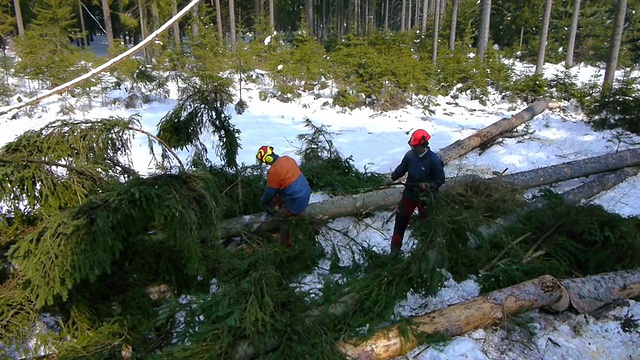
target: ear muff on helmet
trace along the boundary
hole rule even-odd
[[[269,164],[273,163],[274,159],[274,151],[273,153],[274,148],[271,146],[261,146],[258,151],[256,155],[256,159],[261,163],[265,163]]]

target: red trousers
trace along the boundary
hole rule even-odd
[[[428,215],[428,210],[425,204],[421,202],[413,200],[403,195],[399,203],[396,214],[394,229],[391,241],[391,252],[399,251],[402,247],[404,235],[412,215],[417,207],[419,216],[419,217],[425,219]]]

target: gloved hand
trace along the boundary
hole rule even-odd
[[[434,183],[423,182],[425,183],[420,183],[420,188],[425,191],[434,193],[437,192],[438,188]]]
[[[266,213],[273,216],[274,215],[277,213],[277,209],[269,206],[268,205],[263,203],[263,207]]]
[[[383,185],[388,187],[388,186],[392,185],[395,181],[390,178],[388,178],[384,181]]]

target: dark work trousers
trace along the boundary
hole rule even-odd
[[[269,202],[269,206],[273,209],[278,208],[277,212],[277,216],[285,218],[279,222],[279,227],[280,237],[282,244],[288,248],[290,248],[293,246],[290,240],[290,237],[288,220],[293,217],[299,217],[304,215],[302,214],[294,214],[287,209],[283,207],[284,201],[281,196],[277,195]]]
[[[403,195],[399,203],[397,210],[395,221],[394,229],[391,241],[391,252],[399,251],[402,247],[404,235],[412,215],[417,207],[419,216],[422,220],[428,216],[428,210],[424,203],[410,199],[410,198]]]

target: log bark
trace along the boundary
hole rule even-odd
[[[578,204],[581,200],[591,198],[601,192],[606,191],[621,183],[629,177],[634,176],[638,174],[638,168],[626,168],[613,172],[598,174],[583,184],[560,194],[564,201],[570,204]],[[527,206],[516,213],[506,216],[501,217],[492,222],[492,225],[479,229],[479,233],[483,235],[485,238],[492,237],[504,227],[516,222],[519,217],[528,212],[542,207],[546,204],[546,200],[541,198],[528,204]],[[534,175],[533,179],[538,179]]]
[[[366,213],[377,210],[390,208],[397,204],[401,196],[402,188],[389,188],[357,195],[336,197],[319,203],[310,204],[306,212],[307,217],[321,221],[347,216],[351,216]],[[438,153],[445,164],[465,155],[482,144],[492,141],[503,132],[512,130],[525,123],[544,111],[550,105],[544,100],[538,100],[520,112],[510,118],[500,120],[493,124],[464,139],[459,140],[444,148]],[[262,214],[253,214],[235,218],[223,220],[220,227],[219,235],[222,239],[239,236],[243,233],[252,232]],[[277,228],[277,222],[272,219],[266,221],[259,227],[259,231],[270,231]]]
[[[68,82],[49,90],[44,93],[33,98],[29,99],[18,105],[10,107],[4,110],[0,111],[0,116],[10,112],[19,110],[28,106],[35,105],[44,99],[51,96],[62,93],[72,88],[89,80],[98,74],[114,66],[130,57],[147,46],[158,36],[169,28],[178,21],[200,2],[200,0],[193,0],[187,5],[177,14],[137,45],[102,65],[91,71]]]
[[[522,189],[528,189],[568,180],[640,165],[640,149],[631,149],[612,154],[563,163],[547,167],[507,175],[503,175],[488,179],[485,181],[501,181],[517,186]],[[391,208],[397,204],[400,199],[403,187],[393,187],[357,195],[336,197],[319,203],[310,204],[306,213],[309,218],[321,221],[347,216],[353,216],[378,210]],[[260,218],[262,214],[254,214],[236,218],[222,220],[219,234],[221,238],[235,237],[251,231]],[[273,220],[267,220],[260,227],[260,231],[269,231],[277,228],[277,222]],[[465,179],[449,181],[440,190],[445,193],[449,187],[454,186]]]
[[[600,173],[616,170],[627,167],[640,166],[640,148],[637,148],[599,156],[559,164],[532,170],[505,175],[499,177],[502,181],[516,185],[521,184],[525,184],[527,188],[531,188],[560,182],[580,177],[584,177]]]
[[[415,334],[444,334],[448,336],[457,336],[476,329],[489,326],[518,313],[544,307],[555,307],[557,311],[567,310],[570,304],[577,307],[580,312],[588,312],[616,300],[640,296],[640,269],[594,275],[586,278],[569,279],[561,282],[551,276],[547,275],[459,303],[422,316],[413,318],[408,332],[403,330],[399,325],[393,325],[378,331],[365,341],[340,342],[339,347],[346,356],[353,359],[391,359],[407,353],[418,345]]]
[[[489,126],[464,139],[459,140],[446,147],[439,152],[439,155],[446,164],[465,155],[474,149],[483,144],[491,142],[497,138],[502,133],[513,130],[534,118],[545,110],[550,104],[544,100],[537,100],[526,108],[510,118],[500,120]]]

